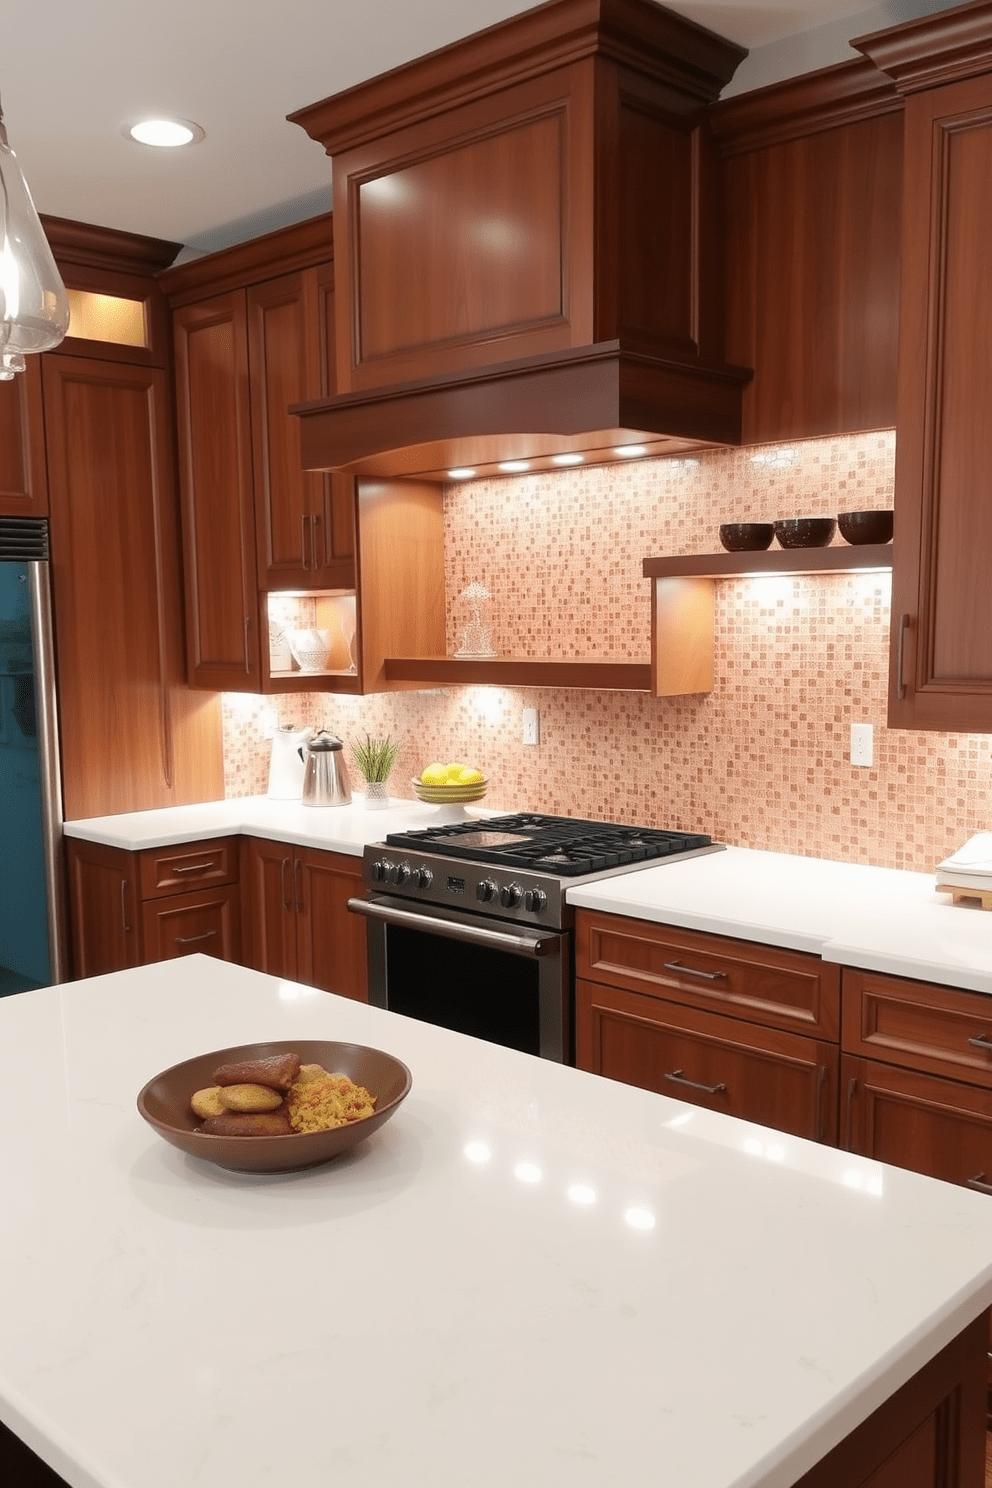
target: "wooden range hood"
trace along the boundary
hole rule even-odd
[[[751,372],[723,364],[722,239],[718,185],[705,114],[746,53],[742,49],[647,0],[555,0],[290,116],[332,157],[337,392],[330,398],[298,406],[304,467],[379,476],[443,477],[454,465],[486,470],[509,458],[549,463],[554,455],[583,452],[586,459],[608,459],[616,446],[646,444],[654,453],[741,442],[741,391]]]

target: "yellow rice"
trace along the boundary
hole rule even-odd
[[[286,1107],[291,1127],[298,1132],[322,1131],[342,1126],[369,1116],[374,1112],[375,1098],[363,1087],[356,1084],[343,1074],[332,1074],[312,1065],[303,1067],[298,1078],[286,1095]]]

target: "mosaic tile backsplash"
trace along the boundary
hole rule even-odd
[[[890,579],[879,574],[738,579],[717,584],[715,682],[711,695],[659,700],[635,693],[470,687],[354,698],[319,693],[273,698],[225,697],[226,794],[265,793],[270,749],[263,732],[272,722],[330,728],[347,739],[388,732],[403,742],[390,790],[411,798],[410,777],[432,761],[458,759],[483,769],[491,781],[485,804],[708,832],[728,844],[929,872],[972,833],[992,826],[992,736],[938,734],[886,729]],[[450,486],[445,497],[445,530],[450,654],[455,652],[464,618],[456,597],[473,581],[490,590],[495,649],[504,655],[648,658],[651,586],[640,575],[644,556],[719,551],[719,523],[890,507],[893,503],[894,434],[882,432],[775,448],[703,452],[692,460],[662,459]],[[851,723],[874,724],[874,765],[853,768],[848,759]],[[540,745],[521,744],[523,707],[539,709]]]

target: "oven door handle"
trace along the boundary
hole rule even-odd
[[[561,938],[559,934],[530,936],[507,933],[472,924],[437,918],[419,910],[411,911],[365,899],[351,898],[346,905],[349,911],[393,925],[453,939],[465,943],[483,946],[530,958],[541,957],[560,953]]]

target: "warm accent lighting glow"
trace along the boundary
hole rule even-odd
[[[529,462],[522,460],[510,460],[512,461],[501,462],[498,467],[502,471],[508,473],[520,473],[529,470]]]
[[[552,463],[559,466],[567,466],[576,465],[582,463],[584,458],[582,454],[576,453],[563,453],[552,456]]]
[[[614,448],[613,453],[624,458],[633,458],[643,456],[648,453],[647,446],[640,444],[633,444]]]
[[[475,476],[476,472],[474,469],[465,467],[451,468],[447,473],[450,479],[463,480],[470,479]]]
[[[204,138],[204,131],[200,126],[184,120],[154,118],[141,120],[127,127],[126,132],[129,137],[136,142],[160,148],[174,148],[197,142]]]

